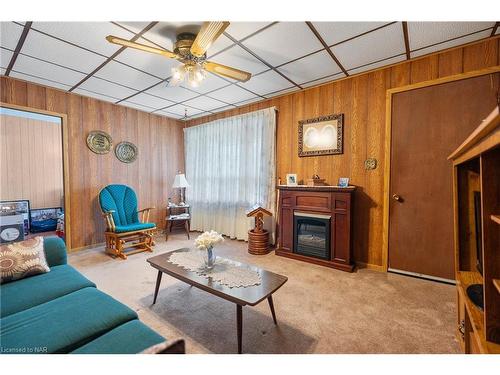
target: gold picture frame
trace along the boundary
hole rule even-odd
[[[331,114],[333,115],[323,116],[311,119],[299,121],[298,132],[298,153],[299,157],[316,156],[328,155],[343,154],[343,132],[344,114]]]

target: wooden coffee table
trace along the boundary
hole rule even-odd
[[[261,284],[247,287],[230,288],[212,280],[212,279],[201,276],[194,272],[185,269],[168,261],[172,253],[190,251],[186,248],[182,248],[171,252],[161,254],[147,259],[151,266],[159,271],[158,272],[153,303],[155,305],[163,273],[165,273],[188,284],[236,304],[237,328],[238,354],[242,353],[242,307],[247,305],[254,306],[267,298],[269,304],[274,323],[277,324],[276,316],[273,303],[272,294],[282,286],[288,279],[287,277],[261,269],[257,267],[237,262],[232,261],[239,265],[255,271],[259,272],[261,279]]]

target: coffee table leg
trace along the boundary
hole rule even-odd
[[[154,299],[153,304],[155,304],[157,297],[161,281],[162,277],[162,272],[160,271],[158,271],[154,296]]]
[[[271,294],[268,298],[268,301],[272,315],[273,319],[275,325],[277,325],[277,321],[274,308],[272,296]]]
[[[237,330],[238,350],[238,354],[241,354],[242,352],[242,306],[237,304]]]

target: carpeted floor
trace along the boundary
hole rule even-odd
[[[243,308],[243,353],[458,353],[459,348],[455,338],[455,290],[453,286],[404,276],[362,269],[352,274],[276,256],[272,253],[264,256],[256,256],[246,253],[246,242],[227,240],[216,248],[217,254],[264,268],[288,276],[288,282],[273,295],[279,325],[275,327],[266,300],[257,306]],[[183,234],[173,234],[166,243],[163,237],[158,237],[155,252],[132,255],[126,260],[117,260],[105,255],[102,247],[70,254],[69,262],[106,292],[137,311],[142,321],[167,338],[185,338],[188,353],[235,353],[237,349],[236,332],[236,308],[233,304],[164,275],[157,303],[151,306],[157,272],[146,261],[147,257],[180,248],[192,246],[193,240],[189,241]]]

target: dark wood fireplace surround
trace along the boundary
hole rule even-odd
[[[351,235],[351,214],[355,187],[342,188],[330,186],[318,186],[314,187],[302,186],[289,186],[279,185],[279,207],[279,231],[278,245],[275,252],[278,255],[338,269],[345,271],[352,272],[354,267],[352,256]],[[326,260],[294,253],[294,211],[331,215],[330,226],[330,259]]]

